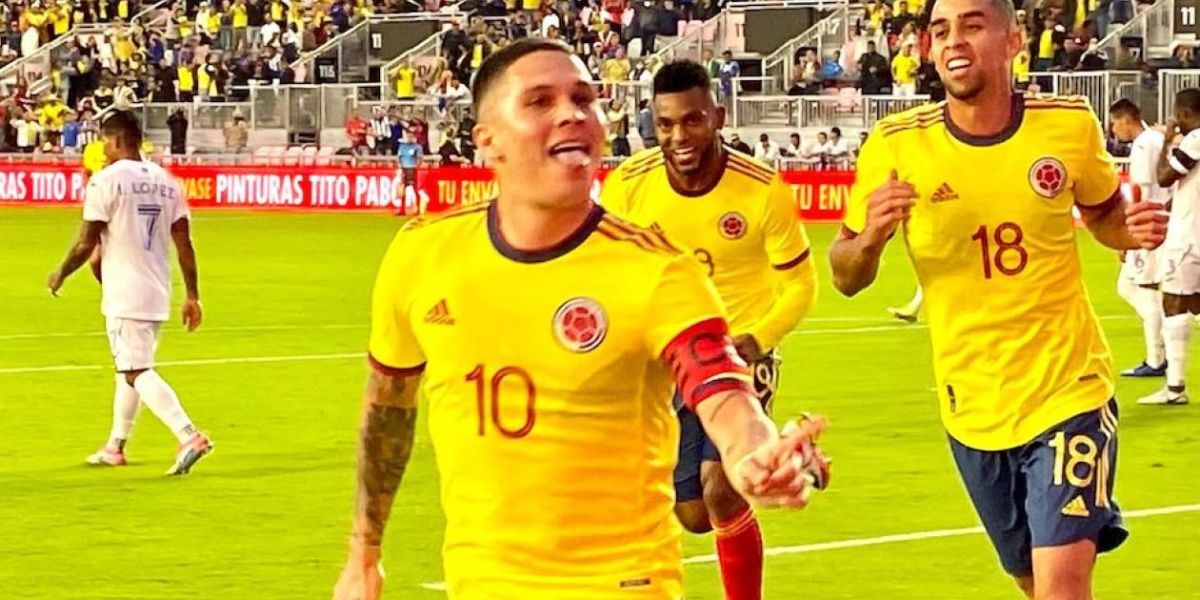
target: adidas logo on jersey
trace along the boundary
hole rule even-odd
[[[1086,505],[1081,496],[1077,496],[1065,505],[1061,511],[1062,514],[1067,516],[1082,517],[1086,518],[1090,516],[1090,513]]]
[[[426,323],[442,325],[454,325],[455,321],[450,314],[446,300],[442,299],[428,311],[424,319]]]
[[[930,201],[933,203],[937,203],[951,201],[959,199],[959,195],[950,187],[948,183],[943,183],[932,195]]]

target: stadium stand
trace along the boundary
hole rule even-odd
[[[495,49],[524,36],[558,37],[575,48],[599,83],[610,122],[609,151],[618,158],[654,141],[647,103],[650,78],[663,63],[678,58],[698,59],[708,67],[728,114],[728,124],[749,142],[747,149],[766,160],[801,168],[847,167],[863,136],[878,117],[941,97],[944,92],[929,57],[928,0],[825,3],[815,0],[765,0],[742,2],[647,0],[471,0],[453,5],[437,0],[187,0],[173,2],[86,0],[76,3],[15,0],[0,9],[0,152],[76,154],[95,134],[96,120],[114,108],[138,110],[160,153],[230,154],[297,162],[349,155],[359,160],[392,160],[400,138],[410,130],[430,161],[472,162],[469,82],[475,69]],[[1167,107],[1169,92],[1193,81],[1195,33],[1172,31],[1176,0],[1137,4],[1129,0],[1023,0],[1016,5],[1026,44],[1013,69],[1020,89],[1087,95],[1102,121],[1109,103],[1127,96],[1159,113]],[[799,8],[815,10],[811,27],[794,31],[771,50],[750,49],[741,28],[758,13]],[[423,34],[405,47],[385,48],[395,26],[416,26]]]

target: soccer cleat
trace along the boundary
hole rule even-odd
[[[1189,403],[1189,399],[1186,392],[1174,392],[1166,388],[1140,399],[1136,402],[1140,405],[1185,405]]]
[[[86,464],[94,466],[125,466],[127,462],[123,451],[113,447],[105,446],[87,457]]]
[[[1123,377],[1143,378],[1162,377],[1166,374],[1167,363],[1165,362],[1159,368],[1151,367],[1147,362],[1142,362],[1140,365],[1123,371],[1119,374]]]
[[[186,475],[198,461],[213,451],[214,445],[208,437],[202,433],[197,432],[185,442],[179,445],[174,465],[165,474],[170,475]]]
[[[915,323],[917,320],[917,315],[907,310],[907,308],[898,308],[893,307],[887,308],[887,312],[894,318],[909,323]]]

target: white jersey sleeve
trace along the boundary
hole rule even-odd
[[[1173,149],[1169,161],[1172,168],[1181,175],[1188,175],[1200,159],[1200,129],[1192,131],[1185,135],[1179,146]]]
[[[1134,140],[1131,148],[1129,170],[1129,177],[1130,183],[1139,187],[1142,201],[1166,202],[1169,198],[1169,190],[1158,185],[1157,178],[1158,161],[1163,150],[1165,140],[1163,134],[1157,131],[1146,128]]]
[[[101,222],[108,223],[112,216],[112,197],[102,179],[98,177],[92,177],[85,188],[83,218],[86,221]]]
[[[180,218],[187,218],[189,213],[179,184],[158,165],[144,161],[122,160],[102,170],[89,185],[89,193],[85,205],[85,220],[91,215],[106,218],[107,225],[102,239],[103,313],[108,317],[149,321],[165,321],[169,316],[171,290],[170,265],[171,225]],[[90,190],[93,184],[98,191],[93,203]]]

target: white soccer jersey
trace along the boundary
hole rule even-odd
[[[1166,239],[1163,247],[1171,249],[1185,249],[1194,244],[1199,237],[1197,229],[1198,223],[1196,218],[1197,206],[1200,201],[1200,169],[1196,168],[1200,158],[1200,129],[1189,132],[1184,136],[1180,144],[1171,150],[1169,161],[1170,166],[1183,177],[1178,181],[1172,202]]]
[[[1140,200],[1164,203],[1170,199],[1170,189],[1159,186],[1157,182],[1157,169],[1159,158],[1164,146],[1164,135],[1160,132],[1146,127],[1133,141],[1131,148],[1129,174],[1130,183],[1140,187]]]
[[[103,169],[89,181],[85,194],[84,220],[106,222],[107,226],[102,236],[102,275],[103,279],[102,312],[107,317],[163,322],[169,318],[171,289],[169,258],[170,228],[177,220],[191,216],[181,188],[166,171],[156,164],[143,161],[121,160]]]
[[[1130,184],[1136,188],[1139,200],[1165,204],[1170,198],[1170,190],[1159,186],[1157,182],[1157,166],[1165,141],[1163,134],[1150,128],[1143,123],[1144,130],[1133,140],[1130,153],[1129,176]],[[1138,249],[1127,252],[1121,275],[1139,285],[1146,285],[1158,283],[1157,258],[1153,250]]]

